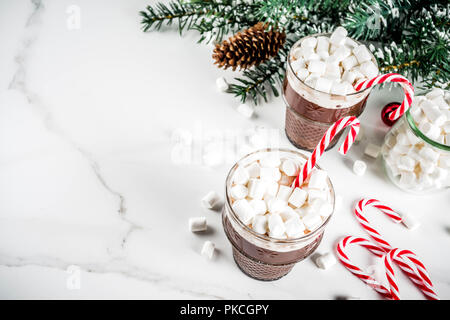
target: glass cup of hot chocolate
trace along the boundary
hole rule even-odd
[[[233,256],[237,265],[244,273],[253,278],[267,281],[276,280],[289,273],[296,263],[311,255],[319,245],[322,239],[325,227],[328,223],[334,211],[335,199],[333,186],[326,172],[316,165],[308,179],[298,188],[293,187],[293,183],[298,172],[307,159],[303,154],[287,149],[269,149],[259,150],[247,155],[236,163],[229,172],[226,181],[225,203],[222,215],[222,220],[225,233],[232,246]]]
[[[361,44],[347,36],[347,31],[339,26],[332,34],[317,34],[305,37],[296,42],[290,50],[283,87],[283,96],[286,106],[286,117],[285,128],[286,134],[291,143],[298,148],[306,150],[313,150],[329,127],[340,118],[347,116],[359,116],[363,111],[370,92],[370,88],[356,92],[353,86],[358,81],[372,78],[378,75],[378,66],[375,58],[365,45]],[[337,135],[329,146],[331,149],[337,142],[342,133]]]

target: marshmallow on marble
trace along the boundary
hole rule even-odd
[[[247,103],[242,103],[237,107],[237,111],[245,117],[247,118],[251,118],[254,112],[254,108],[250,105]]]
[[[224,77],[220,77],[216,79],[216,85],[219,90],[223,92],[227,91],[227,90],[229,86]]]
[[[294,176],[297,174],[298,170],[298,166],[296,162],[292,160],[288,159],[287,159],[283,161],[280,168],[282,172],[283,172],[288,176]]]
[[[330,268],[336,264],[337,262],[336,258],[335,257],[332,253],[329,252],[322,255],[319,255],[315,260],[315,264],[321,269],[326,270]]]
[[[264,200],[254,199],[252,200],[249,201],[249,202],[253,209],[256,215],[263,215],[265,214],[267,210],[267,206],[265,201]]]
[[[265,182],[259,179],[251,178],[248,184],[248,196],[253,199],[261,200],[263,197],[266,191],[266,186]]]
[[[340,26],[334,30],[329,39],[330,43],[336,46],[342,46],[345,44],[347,37],[348,32],[347,31],[346,29]]]
[[[201,200],[202,206],[205,208],[210,209],[214,208],[214,207],[220,200],[220,198],[218,194],[214,191],[209,191]]]
[[[294,189],[288,200],[288,203],[292,204],[294,207],[298,208],[302,206],[306,201],[308,194],[308,192],[298,187]]]
[[[189,219],[189,228],[191,232],[197,232],[206,231],[207,229],[207,222],[206,217],[193,217]]]
[[[244,199],[248,194],[248,188],[243,185],[234,185],[230,190],[230,194],[235,200]]]
[[[377,158],[380,153],[381,149],[381,147],[377,145],[370,143],[366,146],[366,147],[364,151],[365,154],[373,158]]]
[[[287,202],[292,192],[292,190],[289,186],[281,185],[280,184],[276,198],[284,201]]]
[[[353,172],[358,176],[362,176],[365,174],[367,167],[366,163],[365,162],[360,160],[356,160],[353,165]]]
[[[258,233],[263,234],[264,234],[267,232],[267,228],[268,222],[267,216],[263,215],[256,215],[253,220],[252,225],[252,229]]]
[[[284,238],[284,234],[286,229],[283,221],[280,215],[278,214],[270,214],[268,218],[268,222],[269,236],[275,238]]]
[[[420,222],[412,216],[410,215],[403,215],[401,221],[408,229],[413,230],[417,229],[420,225]]]
[[[308,188],[313,189],[317,189],[321,190],[326,188],[328,183],[327,182],[328,175],[326,171],[324,170],[319,169],[315,168],[312,172],[310,176],[308,184]]]
[[[212,259],[215,251],[215,245],[214,243],[210,241],[206,241],[203,245],[201,252],[201,255],[206,257],[210,259]]]
[[[255,215],[255,212],[253,208],[250,204],[246,199],[236,200],[232,205],[232,208],[239,218],[245,225],[249,225],[252,221]]]
[[[279,181],[281,177],[281,173],[278,167],[261,167],[260,172],[260,177],[262,180],[275,181]]]
[[[299,237],[304,235],[305,227],[305,226],[299,217],[296,215],[296,216],[291,218],[285,222],[286,233],[288,237],[293,238]]]
[[[361,64],[372,59],[372,56],[370,52],[365,45],[360,45],[353,49],[353,53],[357,59],[360,64]]]

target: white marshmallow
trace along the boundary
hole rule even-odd
[[[420,142],[421,141],[412,131],[408,130],[406,132],[406,136],[411,145],[414,145]]]
[[[246,185],[249,180],[249,174],[246,168],[240,167],[238,167],[234,173],[233,176],[232,181],[237,184],[239,184]]]
[[[330,55],[328,51],[318,51],[317,53],[322,61],[326,61],[329,57]]]
[[[420,225],[420,222],[412,216],[410,215],[403,215],[401,221],[408,229],[413,230],[417,229]]]
[[[437,97],[440,96],[444,95],[444,91],[442,89],[438,88],[434,88],[434,89],[425,95],[426,98],[430,100],[432,100]]]
[[[398,166],[397,164],[398,169],[402,170],[403,171],[414,171],[416,165],[416,161],[410,157],[406,155],[398,158]]]
[[[285,207],[279,214],[283,220],[283,221],[287,222],[286,221],[294,217],[297,218],[298,218],[298,216],[294,209],[288,206],[285,206]]]
[[[364,175],[367,168],[367,166],[365,162],[360,160],[356,160],[353,165],[353,172],[358,176],[362,176]]]
[[[274,198],[278,192],[279,186],[279,185],[277,182],[273,181],[267,181],[266,183],[266,187],[264,197],[264,199],[267,199]]]
[[[265,234],[267,231],[267,223],[268,221],[267,216],[263,215],[256,215],[254,218],[252,225],[252,229],[256,232],[260,233],[261,234]]]
[[[335,257],[332,253],[329,252],[319,256],[315,259],[315,264],[321,269],[326,270],[330,268],[336,264],[337,262],[336,258]]]
[[[317,228],[322,224],[322,220],[319,214],[315,212],[308,212],[302,219],[302,221],[307,229],[311,231],[313,231]]]
[[[292,192],[292,189],[289,187],[284,185],[280,185],[279,188],[278,192],[276,196],[276,198],[284,201],[287,202]]]
[[[249,176],[249,178],[256,178],[260,176],[260,167],[258,163],[257,162],[253,162],[253,163],[247,166],[246,169],[247,172]]]
[[[441,181],[446,179],[449,171],[447,169],[439,168],[441,167],[436,167],[436,168],[432,174],[431,173],[431,177],[435,180]]]
[[[360,72],[363,74],[368,78],[372,78],[377,76],[378,74],[378,69],[375,64],[371,61],[367,61],[363,63],[362,63],[359,68]]]
[[[235,200],[244,199],[248,194],[248,188],[243,185],[236,185],[230,188],[230,194]]]
[[[344,60],[351,55],[351,51],[348,47],[344,46],[339,46],[334,53],[330,56],[331,60],[328,61],[331,61],[340,62]]]
[[[359,44],[354,40],[348,37],[347,36],[345,43],[345,45],[352,49],[356,48]]]
[[[315,83],[316,85],[317,79],[321,76],[313,73],[312,73],[308,75],[305,80],[304,79],[305,84],[312,88],[315,88]]]
[[[441,95],[436,97],[431,100],[432,102],[433,103],[441,109],[448,109],[449,107],[443,96],[444,95]]]
[[[303,54],[303,49],[300,47],[296,47],[293,51],[291,57],[292,60],[294,60],[302,58]]]
[[[210,259],[212,259],[214,255],[215,249],[215,245],[214,243],[210,241],[206,241],[203,245],[201,252],[201,255],[206,257]]]
[[[347,37],[348,32],[347,31],[346,29],[340,26],[341,27],[337,27],[333,32],[330,37],[330,43],[337,46],[341,46],[345,44]]]
[[[318,211],[319,215],[323,218],[328,218],[333,212],[333,205],[332,205],[328,202],[324,201],[326,202],[321,203],[321,204]]]
[[[427,100],[423,102],[422,101],[421,107],[423,111],[427,118],[437,126],[441,126],[442,125],[446,122],[447,118],[438,107],[434,105],[431,101]]]
[[[360,45],[353,49],[353,53],[356,57],[359,63],[361,64],[367,61],[371,60],[372,56],[370,52],[365,45]]]
[[[419,126],[419,130],[423,133],[429,138],[433,140],[437,140],[440,137],[441,133],[441,128],[431,123],[427,122],[421,122]]]
[[[281,165],[281,171],[285,173],[288,176],[294,176],[297,174],[298,170],[298,166],[296,162],[292,160],[288,159],[287,159],[283,161]]]
[[[305,227],[303,223],[297,215],[293,217],[285,222],[286,233],[289,238],[296,238],[301,236],[304,235]]]
[[[283,221],[279,214],[270,214],[268,218],[268,222],[269,236],[275,238],[284,238],[284,234],[286,229]]]
[[[261,167],[260,172],[260,178],[263,180],[275,181],[279,181],[281,177],[281,173],[278,167]]]
[[[216,79],[216,85],[219,90],[223,92],[227,91],[227,90],[229,86],[224,77],[220,77]]]
[[[215,205],[220,201],[220,197],[218,195],[215,191],[209,191],[201,200],[202,206],[205,208],[210,209],[214,208]]]
[[[317,44],[316,48],[317,52],[321,52],[324,51],[328,52],[329,51],[329,47],[330,43],[329,38],[324,36],[319,36],[321,37],[317,37]]]
[[[307,198],[308,194],[307,191],[304,190],[297,187],[298,188],[295,188],[288,200],[288,202],[297,208],[301,207],[305,202]]]
[[[296,59],[295,61],[291,62],[291,66],[294,71],[295,72],[296,72],[302,68],[304,68],[306,67],[305,62],[304,60],[300,58],[301,59]]]
[[[346,82],[333,82],[330,92],[332,94],[344,96],[347,95],[348,87],[348,83]]]
[[[267,203],[268,211],[272,214],[277,214],[283,211],[287,205],[287,202],[280,199],[273,198],[275,199],[270,199]]]
[[[327,192],[322,190],[308,188],[308,200],[310,203],[317,199],[324,200],[328,199],[327,198]]]
[[[370,143],[366,146],[366,147],[364,151],[365,154],[373,158],[377,158],[380,153],[381,149],[381,147],[377,145]]]
[[[436,168],[436,165],[431,161],[423,159],[421,159],[419,160],[421,171],[426,174],[430,174],[434,172]]]
[[[311,62],[316,60],[320,60],[320,56],[319,55],[315,53],[314,49],[309,48],[303,51],[303,57],[306,62],[311,63]]]
[[[332,63],[327,63],[327,64],[324,76],[327,78],[335,80],[340,80],[341,76],[341,71],[339,65]]]
[[[254,112],[254,107],[246,103],[242,103],[237,107],[237,111],[245,117],[247,118],[251,118]]]
[[[302,207],[295,209],[295,211],[297,214],[301,219],[306,216],[309,212],[309,210],[307,206],[306,207]]]
[[[354,55],[350,55],[342,61],[342,65],[344,69],[345,70],[349,70],[351,69],[359,63]]]
[[[325,62],[318,60],[313,60],[309,63],[308,67],[308,71],[312,73],[316,73],[321,75],[325,73],[326,67],[327,66]]]
[[[357,75],[357,73],[353,70],[345,70],[342,76],[342,81],[345,81],[351,84],[355,82]]]
[[[310,74],[308,70],[305,68],[301,68],[296,71],[296,74],[300,80],[304,81]]]
[[[416,176],[414,172],[406,171],[402,171],[400,174],[400,178],[399,183],[404,186],[414,186],[416,183]]]
[[[315,168],[312,172],[310,176],[308,184],[308,188],[321,190],[326,188],[327,186],[327,180],[328,176],[326,171],[324,170],[319,169]]]
[[[321,77],[319,77],[316,82],[314,88],[319,91],[327,93],[329,93],[333,84],[333,81],[329,79]]]
[[[429,160],[433,162],[437,162],[439,158],[440,155],[439,152],[434,151],[431,147],[424,146],[419,152],[419,155],[423,158],[427,160]]]
[[[278,167],[281,163],[281,161],[279,155],[273,153],[269,153],[271,154],[266,155],[259,160],[261,167]]]
[[[433,180],[428,174],[424,173],[422,173],[418,179],[417,182],[417,187],[423,189],[427,189],[433,186]]]
[[[250,225],[255,215],[255,212],[253,208],[250,204],[246,199],[240,199],[242,200],[238,200],[233,203],[232,207],[236,214],[239,218],[245,225]]]
[[[265,201],[264,200],[252,199],[254,200],[250,200],[249,202],[253,209],[256,215],[264,215],[267,211],[267,206]]]
[[[191,217],[193,218],[189,218],[189,228],[191,232],[197,232],[206,231],[207,229],[207,222],[206,217]]]
[[[318,40],[316,37],[309,37],[305,39],[301,42],[301,47],[304,48],[310,48],[314,49],[316,47]]]
[[[442,127],[443,131],[446,133],[450,133],[450,121],[447,121]]]
[[[252,178],[249,182],[248,187],[248,196],[253,199],[261,200],[263,197],[266,191],[266,186],[265,182],[259,179]]]

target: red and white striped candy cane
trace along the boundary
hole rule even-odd
[[[395,73],[387,73],[368,80],[362,80],[356,83],[354,87],[356,91],[359,91],[378,84],[386,82],[393,82],[400,83],[403,89],[405,96],[400,106],[396,110],[389,114],[390,120],[395,120],[402,116],[411,106],[414,95],[414,89],[411,83],[406,78],[399,74]]]
[[[345,155],[348,151],[353,143],[359,131],[360,123],[356,117],[352,116],[348,116],[340,119],[333,124],[326,132],[316,147],[307,161],[303,166],[296,178],[294,184],[295,187],[299,187],[307,178],[312,171],[315,165],[318,160],[323,154],[325,150],[337,134],[346,127],[350,126],[350,130],[348,134],[345,139],[344,143],[340,146],[339,151],[340,153]]]
[[[422,263],[415,254],[408,250],[403,250],[396,248],[391,250],[383,256],[384,263],[386,268],[386,276],[389,282],[391,291],[391,295],[393,299],[398,300],[400,299],[399,291],[395,276],[395,273],[393,267],[393,261],[405,272],[412,282],[416,284],[428,300],[439,300],[438,295],[433,291],[433,286],[426,270]]]
[[[361,225],[377,243],[377,244],[383,248],[386,252],[392,249],[392,247],[387,241],[383,239],[380,233],[372,226],[369,221],[365,216],[363,212],[365,208],[370,207],[375,207],[388,216],[395,222],[397,223],[401,222],[402,218],[400,215],[391,208],[383,204],[379,201],[375,199],[368,199],[364,198],[359,201],[355,207],[354,213],[357,219]]]
[[[414,253],[408,250],[401,250],[401,254],[397,254],[393,255],[393,259],[407,275],[419,288],[428,299],[437,299],[437,297],[427,271],[423,264]],[[393,248],[370,223],[364,214],[364,209],[368,207],[375,207],[391,218],[394,222],[399,223],[402,219],[401,215],[388,206],[375,199],[366,199],[366,198],[359,201],[355,207],[354,213],[361,225],[385,252],[390,252]],[[394,283],[391,286],[393,297],[398,296],[398,287],[397,289]],[[391,272],[388,267],[387,271],[388,281],[389,279],[389,272]],[[415,267],[411,267],[412,264]]]
[[[342,264],[357,277],[383,296],[389,299],[392,299],[391,290],[383,285],[381,284],[370,275],[359,267],[352,263],[348,257],[347,248],[352,245],[358,245],[363,247],[367,249],[378,257],[384,257],[386,254],[384,250],[375,244],[368,240],[364,238],[359,237],[347,236],[338,243],[337,248],[337,255]]]

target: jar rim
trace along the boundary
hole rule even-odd
[[[450,145],[446,145],[439,142],[431,139],[426,136],[417,126],[410,112],[409,108],[405,113],[405,115],[406,121],[413,132],[413,133],[427,143],[436,148],[450,152]]]
[[[329,36],[332,34],[330,33],[316,33],[318,34],[309,35],[302,38],[295,42],[291,47],[289,51],[289,54],[286,60],[287,60],[287,64],[290,70],[297,80],[299,81],[308,88],[316,92],[320,92],[322,94],[329,94],[330,96],[339,97],[352,97],[371,89],[372,87],[370,86],[364,89],[345,95],[333,94],[318,90],[310,86],[300,79],[295,72],[292,67],[290,58],[292,53],[294,49],[298,47],[298,44],[302,42],[304,39],[312,37],[325,36]],[[372,61],[375,62],[377,69],[379,70],[378,62],[377,61],[374,55],[370,52],[372,56]],[[361,45],[363,44],[358,41],[353,39],[351,39],[357,43],[357,44]]]
[[[307,161],[308,157],[300,152],[286,148],[263,148],[250,153],[238,160],[228,172],[225,184],[225,205],[230,213],[234,221],[243,229],[260,240],[278,244],[294,244],[310,239],[315,236],[324,229],[324,228],[328,223],[333,215],[335,210],[335,196],[334,187],[328,175],[327,177],[327,181],[331,196],[333,207],[333,211],[318,228],[311,232],[298,238],[284,239],[279,239],[258,233],[246,225],[240,220],[230,204],[230,194],[228,186],[231,185],[231,179],[233,174],[238,167],[240,162],[249,157],[258,153],[267,152],[284,152],[293,154]],[[316,164],[315,168],[323,170],[320,166]]]

